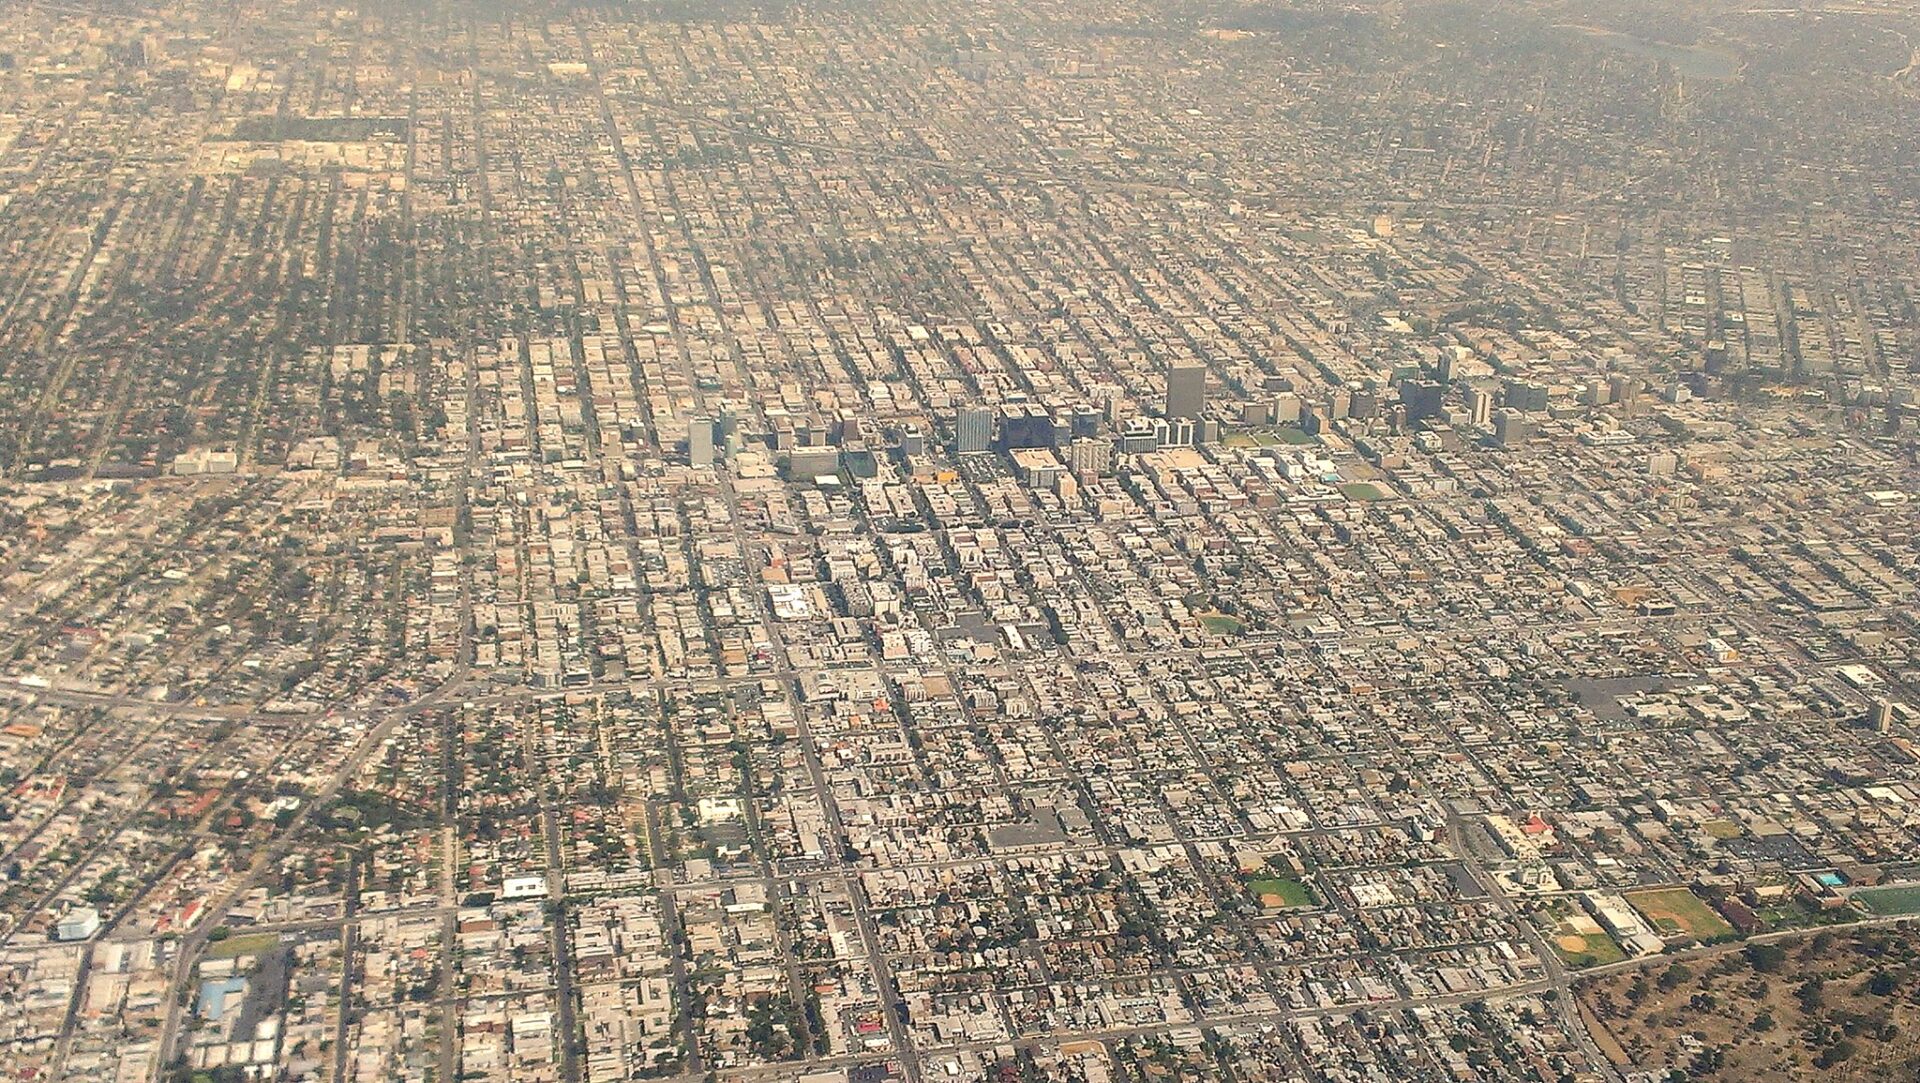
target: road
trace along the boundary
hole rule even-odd
[[[1446,829],[1449,847],[1472,878],[1496,903],[1512,923],[1523,931],[1546,972],[1549,985],[1556,993],[1554,1003],[1566,1032],[1578,1045],[1583,1055],[1612,1083],[1622,1083],[1620,1074],[1596,1044],[1581,1018],[1571,979],[1558,954],[1543,938],[1533,922],[1518,910],[1498,880],[1483,867],[1464,837],[1465,825],[1459,816],[1448,818]]]

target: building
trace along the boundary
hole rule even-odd
[[[1056,446],[1057,435],[1054,420],[1049,411],[1039,403],[1027,402],[1009,405],[1001,420],[1001,442],[1007,449],[1038,448],[1050,448]]]
[[[1181,418],[1197,420],[1205,410],[1207,369],[1204,365],[1192,363],[1175,364],[1169,371],[1164,416],[1168,418]]]
[[[902,427],[899,442],[900,453],[904,456],[917,457],[925,454],[926,444],[925,434],[918,424],[910,422]]]
[[[93,936],[102,927],[102,918],[98,911],[91,907],[81,906],[68,910],[56,924],[54,934],[55,939],[62,942],[83,941]]]
[[[804,480],[826,475],[837,474],[840,468],[840,449],[829,446],[811,447],[794,448],[789,460],[789,477]]]
[[[1136,417],[1128,421],[1122,430],[1120,448],[1123,454],[1141,454],[1153,452],[1158,445],[1156,423],[1150,419]]]
[[[1485,428],[1491,426],[1494,396],[1489,390],[1482,388],[1469,388],[1465,395],[1465,403],[1470,423],[1476,427]]]
[[[1175,418],[1173,419],[1156,419],[1153,424],[1155,449],[1170,447],[1194,447],[1199,430],[1191,418]]]
[[[716,438],[716,424],[712,418],[700,417],[692,420],[689,429],[689,464],[696,468],[707,468],[713,466],[715,460]]]
[[[1494,419],[1494,433],[1496,441],[1502,446],[1510,447],[1525,442],[1531,435],[1531,424],[1520,411],[1509,408],[1500,410]]]
[[[510,900],[545,897],[548,893],[545,877],[528,875],[524,876],[508,877],[502,881],[501,897]]]
[[[1539,412],[1548,409],[1549,390],[1546,385],[1537,382],[1517,380],[1508,380],[1503,387],[1503,405],[1510,409],[1528,412]]]
[[[1400,383],[1399,390],[1407,421],[1419,421],[1440,416],[1446,386],[1438,382],[1409,380]]]
[[[1100,434],[1103,423],[1101,412],[1090,404],[1079,404],[1074,407],[1070,416],[1071,431],[1072,437],[1076,439],[1096,437]]]
[[[956,418],[956,453],[963,455],[986,453],[990,450],[994,432],[994,415],[990,408],[982,406],[961,407]]]
[[[1891,733],[1895,715],[1894,701],[1886,698],[1881,698],[1874,701],[1870,714],[1873,729],[1876,733],[1884,736]]]
[[[1083,479],[1102,477],[1110,471],[1113,457],[1113,445],[1108,441],[1090,438],[1074,440],[1069,450],[1069,465],[1074,475]]]
[[[1066,467],[1051,448],[1020,448],[1011,452],[1015,474],[1033,488],[1051,490],[1066,473]]]

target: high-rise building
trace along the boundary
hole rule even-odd
[[[1040,403],[1026,402],[1009,405],[1001,419],[1001,444],[1009,449],[1056,447],[1057,434],[1054,420],[1049,411]]]
[[[990,450],[994,432],[994,415],[991,408],[982,406],[970,406],[959,409],[956,420],[956,453],[964,455],[985,453]]]
[[[1158,447],[1158,428],[1164,425],[1164,420],[1136,417],[1128,421],[1122,429],[1120,444],[1121,453],[1130,455],[1149,453]]]
[[[1164,415],[1168,418],[1198,419],[1204,411],[1206,400],[1206,388],[1207,370],[1205,366],[1197,363],[1182,363],[1174,365],[1169,371]]]
[[[1531,435],[1531,424],[1522,412],[1515,409],[1507,408],[1498,412],[1494,419],[1494,432],[1496,441],[1502,446],[1509,447],[1525,442]]]
[[[1546,385],[1537,382],[1514,379],[1506,381],[1503,391],[1503,405],[1508,408],[1529,412],[1537,412],[1547,409],[1549,398],[1549,390]]]
[[[1073,438],[1091,438],[1099,435],[1102,425],[1101,412],[1090,404],[1079,404],[1074,406],[1071,415],[1071,433]]]
[[[1491,425],[1494,396],[1491,391],[1484,388],[1471,387],[1465,392],[1465,403],[1470,422],[1477,427],[1485,428]]]
[[[1407,380],[1399,384],[1399,392],[1409,421],[1417,421],[1435,417],[1440,414],[1446,385],[1433,381]]]
[[[903,426],[900,435],[900,453],[905,456],[916,457],[925,454],[926,441],[924,433],[918,424],[909,422]]]
[[[1198,428],[1190,418],[1173,418],[1171,419],[1156,419],[1153,424],[1155,448],[1180,447],[1194,447]]]
[[[1616,374],[1609,378],[1609,393],[1611,401],[1625,404],[1637,394],[1638,382],[1634,377],[1624,374]]]
[[[1894,705],[1892,699],[1882,698],[1875,701],[1870,712],[1870,718],[1875,732],[1881,735],[1886,735],[1891,733],[1894,720]]]
[[[1110,470],[1113,456],[1113,446],[1110,441],[1093,438],[1083,438],[1074,441],[1069,450],[1069,465],[1076,476],[1089,479],[1103,476]]]
[[[689,463],[696,468],[707,468],[713,466],[715,460],[716,434],[716,423],[712,418],[698,417],[692,420],[689,427]]]

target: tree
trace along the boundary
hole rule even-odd
[[[1859,1047],[1852,1039],[1842,1038],[1826,1049],[1815,1059],[1815,1065],[1820,1068],[1829,1068],[1856,1055]]]
[[[1787,960],[1787,954],[1785,950],[1773,944],[1752,944],[1743,949],[1746,959],[1753,969],[1761,973],[1775,973],[1783,968]]]

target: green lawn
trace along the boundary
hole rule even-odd
[[[1920,885],[1903,885],[1862,890],[1854,893],[1851,898],[1859,901],[1876,915],[1895,915],[1920,913]]]
[[[1371,502],[1384,499],[1386,494],[1376,485],[1365,482],[1344,483],[1338,487],[1341,493],[1351,500]]]
[[[258,955],[272,950],[279,945],[279,937],[271,933],[258,933],[232,936],[210,943],[206,953],[209,957],[217,959],[228,959],[246,955]]]
[[[1665,888],[1628,893],[1624,897],[1661,936],[1685,935],[1704,942],[1732,935],[1733,929],[1687,888]]]
[[[1551,938],[1556,952],[1568,967],[1577,969],[1608,964],[1620,961],[1625,958],[1624,952],[1606,933],[1565,934]],[[1569,942],[1576,937],[1584,943],[1576,950]]]
[[[1284,907],[1300,907],[1312,905],[1313,900],[1310,892],[1304,884],[1294,880],[1282,878],[1261,878],[1248,880],[1246,884],[1247,888],[1256,898],[1271,895],[1279,897]]]
[[[1239,634],[1245,630],[1244,622],[1232,616],[1223,613],[1211,612],[1198,614],[1198,619],[1207,630],[1216,634]]]
[[[1305,446],[1317,443],[1316,437],[1297,428],[1287,427],[1282,427],[1274,430],[1274,434],[1282,444],[1293,446]]]
[[[1756,910],[1756,914],[1768,929],[1788,929],[1840,925],[1859,920],[1859,913],[1851,908],[1827,909],[1809,906],[1797,900],[1776,906],[1763,907]]]

